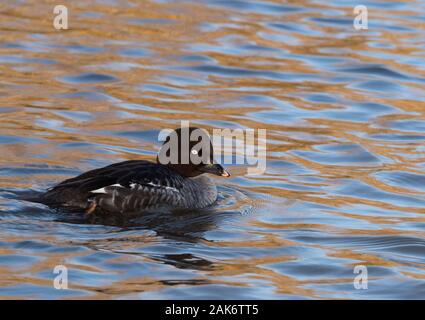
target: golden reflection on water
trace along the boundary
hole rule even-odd
[[[3,1],[0,5],[0,165],[1,255],[13,258],[0,260],[0,297],[87,298],[170,298],[180,294],[188,298],[224,297],[227,287],[232,298],[294,298],[423,297],[425,185],[425,78],[423,37],[425,9],[417,2],[376,1],[369,6],[369,31],[357,31],[352,28],[353,5],[331,1],[121,1],[68,1],[70,30],[57,31],[52,26],[54,1]],[[153,159],[158,148],[157,133],[160,129],[179,126],[182,119],[206,128],[267,128],[267,173],[251,178],[243,166],[231,166],[232,180],[220,180],[222,199],[213,216],[172,218],[177,225],[156,223],[125,229],[112,226],[98,226],[93,237],[89,226],[56,221],[54,213],[6,197],[16,190],[42,190],[66,177],[88,169],[126,159]],[[71,280],[73,291],[68,295],[52,290],[52,268],[61,263],[76,271]],[[358,264],[371,265],[369,291],[361,294],[352,288],[353,267]],[[395,277],[404,283],[394,290]],[[37,257],[27,261],[22,256]]]

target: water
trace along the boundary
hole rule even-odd
[[[363,1],[369,10],[369,30],[356,31],[352,26],[354,1],[142,1],[68,1],[70,30],[53,29],[53,4],[49,1],[3,1],[0,5],[0,298],[73,298],[220,298],[257,299],[308,298],[425,299],[425,45],[425,2]],[[126,159],[154,159],[159,146],[157,135],[160,129],[178,127],[183,119],[205,128],[266,128],[268,132],[267,170],[262,176],[247,176],[244,165],[229,166],[233,177],[219,180],[219,201],[215,207],[199,212],[188,212],[181,215],[160,214],[129,221],[88,223],[79,217],[60,214],[41,205],[19,200],[22,194],[40,191],[83,171]],[[54,269],[58,264],[68,267],[69,290],[57,290],[53,288]],[[353,288],[354,266],[366,265],[369,279],[367,291]]]

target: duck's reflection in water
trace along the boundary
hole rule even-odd
[[[119,229],[112,238],[91,240],[83,244],[94,249],[110,250],[116,252],[147,256],[150,260],[154,260],[181,269],[208,270],[212,268],[214,263],[189,252],[191,247],[190,243],[194,244],[206,240],[204,237],[205,232],[215,229],[220,223],[219,221],[227,216],[229,212],[222,212],[212,209],[207,209],[187,211],[176,211],[146,212],[136,217],[112,216],[98,216],[88,217],[76,212],[59,212],[56,221],[66,223],[89,224],[97,224],[107,226],[119,227]],[[128,232],[133,234],[136,230],[145,231],[149,231],[154,233],[154,238],[161,238],[162,240],[171,240],[170,245],[182,244],[175,249],[181,253],[162,253],[160,251],[144,253],[143,248],[148,241],[152,241],[152,236],[148,237],[150,240],[145,236],[137,237],[132,236],[131,241],[130,239],[117,237],[117,233],[123,233]],[[188,250],[182,253],[182,249],[186,247],[184,244],[189,244]]]
[[[152,259],[175,267],[181,269],[185,269],[204,270],[204,271],[213,269],[214,263],[210,261],[192,254],[190,253],[186,253],[184,254],[167,254],[155,256],[151,257]]]

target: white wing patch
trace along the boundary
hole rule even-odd
[[[152,182],[150,182],[146,184],[155,187],[164,189],[173,191],[175,192],[179,192],[179,190],[173,187],[166,186],[164,185],[155,184]],[[139,184],[135,183],[131,183],[130,186],[132,189],[137,188],[140,186]]]
[[[90,191],[92,193],[102,193],[106,194],[108,192],[105,189],[105,188],[110,187],[120,187],[124,188],[125,187],[119,184],[113,184],[113,185],[102,187],[102,188]]]
[[[89,191],[92,193],[96,193],[101,194],[101,193],[105,194],[109,193],[106,190],[106,188],[112,187],[125,188],[125,187],[119,184],[115,184],[107,186],[95,190]],[[146,184],[155,187],[173,191],[174,192],[179,192],[179,190],[173,187],[157,184],[152,183],[154,182],[150,182]],[[131,189],[137,189],[142,185],[135,183],[131,183],[130,186]]]

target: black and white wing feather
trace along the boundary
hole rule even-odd
[[[124,212],[141,210],[164,205],[178,207],[184,205],[184,198],[182,195],[182,191],[184,183],[184,178],[164,166],[159,166],[152,162],[140,160],[132,160],[119,163],[86,172],[74,178],[68,179],[57,185],[46,192],[42,197],[40,202],[52,205],[87,208],[95,202],[99,209],[105,211],[119,211]]]

